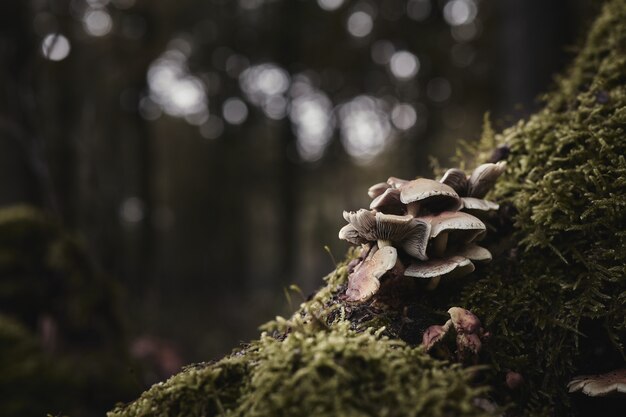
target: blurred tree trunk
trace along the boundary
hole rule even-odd
[[[0,88],[0,206],[18,203],[28,203],[51,209],[54,205],[47,178],[46,168],[40,155],[40,144],[36,137],[35,100],[32,88],[33,60],[36,55],[37,45],[32,32],[32,17],[27,2],[0,2]]]

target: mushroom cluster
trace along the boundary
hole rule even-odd
[[[442,352],[440,356],[450,359],[455,351],[457,361],[463,362],[476,359],[481,349],[483,340],[490,335],[482,328],[480,320],[470,311],[459,307],[453,307],[448,310],[450,318],[443,326],[439,325],[434,325],[427,328],[423,335],[422,344],[427,352],[439,349]]]
[[[435,289],[442,278],[453,278],[471,273],[475,269],[474,262],[485,263],[491,260],[490,251],[475,244],[484,237],[486,232],[485,224],[473,214],[497,209],[498,205],[483,198],[503,171],[505,162],[482,164],[469,176],[457,169],[448,170],[440,181],[422,178],[409,181],[391,177],[384,183],[375,184],[367,191],[372,200],[369,209],[361,209],[355,212],[344,211],[344,218],[349,223],[339,231],[339,238],[364,248],[360,263],[350,273],[346,295],[348,301],[365,301],[378,291],[381,277],[393,269],[397,275],[429,280],[427,289]]]

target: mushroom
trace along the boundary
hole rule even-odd
[[[568,385],[569,393],[582,391],[586,395],[594,397],[601,396],[605,396],[613,394],[626,394],[626,369],[619,369],[604,374],[592,375],[586,375],[575,377]]]
[[[400,187],[401,192],[400,197],[401,202],[407,205],[407,213],[416,218],[421,206],[433,212],[437,212],[445,210],[458,210],[461,206],[461,200],[457,193],[448,185],[429,179],[421,178],[408,182]]]
[[[468,213],[451,211],[449,212],[443,212],[434,216],[425,216],[420,218],[431,224],[431,231],[432,249],[435,255],[442,257],[447,247],[450,234],[453,234],[451,240],[462,243],[469,243],[481,237],[486,232],[486,227],[482,221]]]
[[[518,388],[524,383],[524,379],[522,375],[520,373],[512,371],[508,371],[506,374],[505,379],[505,383],[508,388],[512,390],[514,390]]]
[[[457,360],[464,361],[469,358],[476,358],[482,347],[482,338],[488,335],[481,326],[480,321],[475,315],[468,310],[458,307],[452,307],[447,311],[451,318],[442,326],[435,325],[427,328],[422,337],[422,345],[425,346],[427,352],[439,344],[447,344],[446,340],[450,341],[453,339],[445,337],[452,331],[454,336]],[[451,347],[444,347],[444,352]]]
[[[394,178],[393,176],[388,178],[387,183],[388,184],[393,188],[397,188],[398,189],[402,186],[411,181],[407,180],[406,180],[395,177]]]
[[[348,277],[348,287],[346,291],[347,301],[364,301],[368,299],[377,292],[380,286],[380,277],[384,275],[387,271],[393,268],[397,260],[397,252],[395,248],[390,246],[386,246],[377,250],[374,247],[365,260],[359,265],[355,269]]]
[[[432,325],[426,329],[422,337],[422,344],[425,348],[426,352],[432,349],[435,345],[437,343],[442,340],[445,335],[447,331],[446,327],[438,325]]]
[[[383,182],[384,183],[378,183],[372,186],[368,189],[368,193],[369,197],[373,199],[379,196],[385,192],[385,191],[391,187],[392,186],[387,183]]]
[[[451,168],[453,169],[448,169],[441,179],[440,182],[449,186],[454,189],[456,193],[460,196],[466,195],[468,186],[468,182],[466,174],[462,170],[455,168]]]
[[[430,233],[430,225],[423,220],[414,218],[408,215],[403,216],[388,214],[362,209],[356,212],[344,212],[344,217],[353,227],[360,237],[368,241],[377,241],[379,247],[389,246],[393,243],[397,244],[405,250],[409,255],[422,260],[427,260],[426,250]],[[352,230],[348,229],[341,235],[345,235]]]
[[[437,259],[432,259],[425,262],[420,262],[412,263],[405,271],[403,275],[418,278],[431,279],[431,281],[426,288],[431,290],[436,288],[443,277],[452,278],[466,275],[474,271],[474,264],[468,259],[461,256],[454,256],[449,258]]]
[[[352,244],[357,245],[363,244],[367,242],[367,240],[361,237],[356,229],[350,224],[346,224],[339,232],[338,237],[343,240],[345,240]]]
[[[453,307],[448,310],[448,314],[450,315],[452,324],[457,332],[458,333],[465,333],[467,334],[480,332],[479,331],[481,327],[481,323],[479,319],[469,310],[458,307]]]
[[[483,164],[477,167],[472,173],[468,181],[468,191],[467,196],[482,199],[494,185],[499,176],[503,173],[506,167],[506,161],[499,161],[501,162]]]
[[[370,205],[370,209],[385,212],[393,212],[393,214],[399,213],[403,213],[404,207],[400,200],[400,190],[393,188],[388,188],[380,195],[373,200]]]
[[[499,204],[495,203],[488,200],[471,197],[462,197],[462,209],[472,212],[476,211],[480,212],[485,211],[494,211],[499,209]]]
[[[454,254],[465,257],[469,259],[473,262],[486,263],[490,262],[492,260],[492,256],[490,252],[486,249],[480,246],[474,244],[470,244],[465,246],[459,251]]]

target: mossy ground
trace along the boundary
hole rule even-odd
[[[327,279],[327,284],[288,320],[279,318],[266,326],[262,338],[216,363],[197,365],[150,389],[135,402],[111,412],[109,417],[237,415],[265,416],[286,415],[477,415],[485,412],[473,405],[472,397],[479,394],[508,407],[509,414],[566,416],[583,412],[578,399],[567,394],[566,383],[574,374],[607,370],[625,364],[624,345],[626,338],[626,101],[626,0],[613,0],[606,4],[569,72],[559,81],[556,90],[545,98],[545,109],[496,136],[487,128],[480,146],[475,152],[475,161],[482,161],[495,144],[506,144],[510,149],[508,169],[491,196],[503,204],[488,242],[496,256],[492,264],[475,272],[470,279],[426,293],[410,281],[386,283],[379,301],[357,306],[344,304],[339,296],[345,288],[346,266],[341,264]],[[456,365],[431,359],[418,346],[424,327],[445,321],[445,310],[455,304],[475,311],[491,334],[479,362],[487,367],[471,376]],[[524,384],[516,391],[505,387],[504,376],[509,369],[523,374]]]

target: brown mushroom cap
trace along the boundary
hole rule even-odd
[[[367,240],[361,237],[356,229],[351,224],[347,224],[340,230],[338,235],[340,239],[345,240],[355,245],[359,245],[367,242]]]
[[[477,316],[476,316],[470,311],[466,309],[459,307],[453,307],[448,310],[448,314],[450,315],[452,323],[457,333],[478,333],[481,327],[481,323]]]
[[[485,263],[489,263],[492,259],[492,255],[489,250],[480,246],[472,244],[463,246],[458,252],[454,254],[465,257],[469,259],[473,262]]]
[[[448,185],[429,179],[421,178],[409,182],[400,187],[401,192],[400,199],[402,203],[406,204],[418,202],[428,207],[433,211],[454,210],[458,210],[461,206],[461,200],[457,193]]]
[[[434,216],[424,216],[419,218],[431,223],[431,238],[435,238],[441,233],[445,232],[454,233],[450,240],[455,241],[459,241],[465,243],[469,243],[484,235],[486,228],[485,224],[479,219],[467,213],[455,211],[446,211]]]
[[[435,344],[442,340],[445,335],[448,329],[443,326],[437,325],[433,325],[428,327],[423,334],[422,339],[422,344],[427,352],[434,347]]]
[[[403,212],[403,205],[400,200],[400,190],[393,188],[388,188],[380,195],[373,200],[370,205],[370,209],[374,209],[380,211],[384,211]]]
[[[384,182],[380,183],[378,183],[372,186],[368,189],[368,193],[369,197],[373,199],[379,196],[385,192],[385,191],[391,187],[388,183]]]
[[[586,375],[575,377],[568,385],[569,393],[581,391],[585,394],[592,397],[601,396],[606,396],[612,394],[626,394],[626,369],[620,369],[603,374],[595,375]]]
[[[409,182],[409,180],[406,180],[395,177],[394,178],[393,176],[388,178],[387,182],[391,187],[400,189],[399,188]]]
[[[355,232],[362,239],[369,241],[385,240],[393,242],[404,249],[409,255],[422,260],[427,260],[426,251],[430,234],[430,224],[420,219],[414,218],[408,215],[400,216],[362,209],[356,212],[344,212],[344,217],[350,224],[352,228],[345,227],[340,230],[340,237],[350,241],[358,241],[354,234]]]
[[[461,170],[456,168],[452,168],[447,170],[441,179],[440,182],[449,186],[460,196],[465,196],[467,192],[468,182],[466,174]]]
[[[483,164],[477,167],[472,173],[468,181],[468,197],[483,198],[494,185],[499,176],[503,173],[506,167],[506,161],[499,161],[501,162]]]
[[[462,203],[462,210],[475,211],[490,211],[495,210],[493,211],[500,209],[498,204],[488,200],[471,197],[461,197]]]
[[[356,212],[352,212],[344,211],[343,215],[345,220],[349,222],[356,230],[360,237],[368,241],[374,241],[378,239],[375,234],[376,226],[376,213],[372,210],[361,209]]]
[[[355,268],[354,272],[348,277],[348,287],[346,291],[347,301],[364,301],[368,299],[377,292],[380,286],[379,278],[383,275],[395,265],[397,260],[397,253],[396,249],[390,246],[386,246],[377,250],[374,248],[363,262]]]
[[[412,263],[405,271],[404,275],[407,276],[419,278],[433,278],[443,276],[453,277],[466,275],[474,271],[474,266],[470,260],[461,256],[454,256],[449,258],[439,259],[433,259],[423,262]]]

